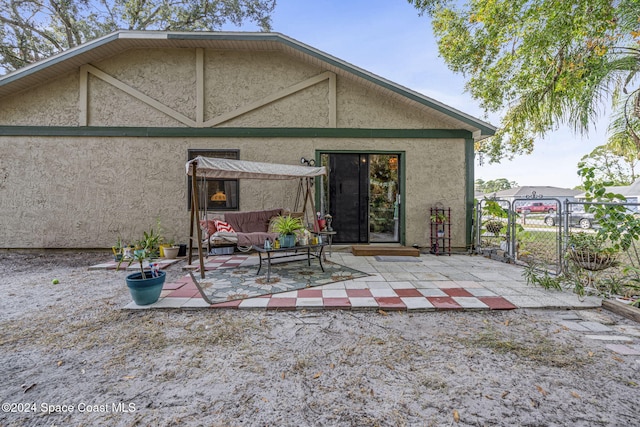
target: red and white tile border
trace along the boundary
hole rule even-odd
[[[437,257],[430,255],[421,256],[421,263],[379,262],[373,257],[356,257],[346,253],[334,253],[331,260],[372,274],[371,276],[312,288],[209,305],[204,300],[189,276],[165,284],[160,300],[154,304],[142,307],[130,302],[125,309],[175,308],[187,309],[204,308],[221,309],[300,310],[336,310],[432,311],[451,310],[509,310],[525,307],[556,307],[577,308],[600,307],[600,300],[591,297],[582,302],[570,293],[546,290],[527,285],[521,274],[522,268],[478,257],[467,256]],[[247,266],[257,263],[257,258],[249,255],[228,255],[207,258],[205,270],[236,267],[242,264]]]

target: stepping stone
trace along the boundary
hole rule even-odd
[[[579,323],[575,321],[562,321],[561,323],[560,321],[560,325],[565,327],[570,330],[582,332],[590,332],[592,331],[583,326]]]
[[[612,317],[602,312],[593,310],[579,310],[575,312],[584,320],[596,322],[607,325],[612,325],[617,323]]]
[[[634,341],[629,337],[616,335],[586,335],[586,337],[593,340],[604,341],[617,341],[630,342]]]
[[[622,355],[633,355],[635,356],[640,355],[640,351],[637,350],[629,347],[625,345],[617,344],[607,344],[605,347],[610,350]]]
[[[600,323],[596,322],[587,321],[585,322],[579,322],[580,325],[584,327],[593,332],[612,332],[612,329]]]
[[[568,321],[583,321],[584,319],[578,315],[578,314],[573,311],[569,311],[571,312],[561,314],[559,317],[563,320]]]

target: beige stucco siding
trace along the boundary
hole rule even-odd
[[[205,72],[205,120],[213,118],[221,114],[227,113],[245,105],[258,100],[324,72],[320,67],[309,65],[293,59],[279,52],[235,52],[206,50],[204,54]],[[323,82],[324,92],[327,93],[327,83]]]
[[[38,86],[18,94],[0,100],[0,125],[29,126],[78,126],[78,103],[79,71],[61,77],[50,83]]]
[[[126,239],[135,238],[160,219],[168,237],[185,243],[188,235],[187,186],[184,166],[188,149],[239,149],[242,159],[296,164],[301,156],[314,157],[316,150],[393,150],[406,153],[406,244],[427,245],[429,207],[438,202],[451,207],[455,222],[453,230],[454,246],[464,246],[464,141],[400,139],[316,139],[236,138],[228,139],[206,138],[116,138],[0,137],[0,217],[4,218],[0,231],[0,247],[18,248],[29,247],[109,247],[119,235]],[[293,208],[297,187],[297,181],[270,182],[242,180],[240,187],[240,210],[250,210],[275,207]]]
[[[195,49],[134,49],[95,64],[97,68],[131,87],[132,87],[182,114],[189,116],[193,115],[196,99],[196,83]],[[92,87],[89,93],[91,98],[94,102],[98,100],[103,102],[108,101],[92,91]],[[146,116],[139,118],[135,114],[129,120],[138,120],[129,125],[138,127]],[[117,103],[118,95],[114,89],[115,99],[112,101]],[[116,104],[116,108],[122,109],[122,104]],[[92,121],[91,125],[98,125]],[[96,121],[99,117],[93,117]]]
[[[373,86],[356,83],[348,79],[339,79],[337,84],[338,88],[337,115],[338,119],[337,128],[366,128],[389,129],[444,129],[451,128],[451,125],[428,115],[390,96],[386,93],[375,90]]]
[[[186,243],[189,223],[185,167],[188,149],[238,149],[243,160],[299,164],[300,157],[313,158],[321,151],[397,152],[403,154],[406,245],[428,246],[429,208],[437,203],[453,209],[453,247],[465,246],[465,140],[456,139],[404,138],[409,130],[460,129],[456,121],[383,87],[347,73],[334,74],[319,61],[307,62],[279,51],[233,51],[166,48],[129,50],[88,65],[45,84],[0,99],[0,126],[34,126],[33,136],[0,136],[0,248],[85,247],[109,247],[119,237],[134,239],[160,219],[167,237]],[[219,128],[282,128],[281,134],[288,135],[292,128],[341,128],[333,138],[208,137],[42,136],[56,132],[45,127],[86,125],[99,128],[179,128],[186,135],[198,135],[188,127],[204,127],[207,121],[255,103],[255,108],[221,122]],[[278,207],[293,208],[298,182],[244,181],[240,182],[240,211]],[[396,138],[349,138],[341,135],[358,135],[349,129],[397,129]],[[262,105],[260,101],[286,91],[298,84],[301,89]],[[146,97],[162,105],[154,108]],[[200,57],[204,68],[197,72]],[[86,93],[86,107],[80,103]],[[164,129],[151,129],[164,135]]]
[[[204,70],[204,117],[205,121],[257,101],[327,71],[291,58],[279,52],[224,52],[205,50],[203,54]],[[196,86],[196,49],[137,49],[128,51],[92,65],[124,84],[157,101],[192,120],[196,120],[197,99]],[[338,77],[336,85],[336,128],[441,129],[451,128],[451,124],[435,118],[368,83]],[[3,100],[0,104],[0,116],[2,125],[75,126],[79,124],[79,102],[80,80],[78,72]],[[225,127],[328,127],[330,123],[330,85],[327,79],[307,88],[220,124]],[[182,127],[186,125],[92,74],[88,74],[87,126]]]
[[[93,76],[89,76],[88,126],[116,126],[149,127],[186,127],[186,125],[171,117],[160,112],[144,102]],[[114,125],[119,122],[122,125]]]
[[[328,89],[326,85],[319,84],[294,94],[259,108],[259,109],[222,123],[220,127],[276,127],[323,128],[328,127],[329,123]]]

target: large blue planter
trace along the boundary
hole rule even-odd
[[[126,282],[133,300],[138,305],[148,305],[154,303],[159,299],[166,277],[166,272],[162,271],[158,271],[158,277],[150,277],[150,272],[146,270],[145,275],[149,277],[142,279],[142,275],[140,272],[131,274],[126,277]]]
[[[290,248],[295,246],[295,243],[296,237],[294,234],[290,234],[286,235],[281,234],[279,238],[281,248]]]

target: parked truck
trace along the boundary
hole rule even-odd
[[[524,213],[526,214],[531,213],[553,213],[557,211],[557,206],[555,203],[549,204],[542,202],[533,202],[528,204],[516,207],[516,213]]]

